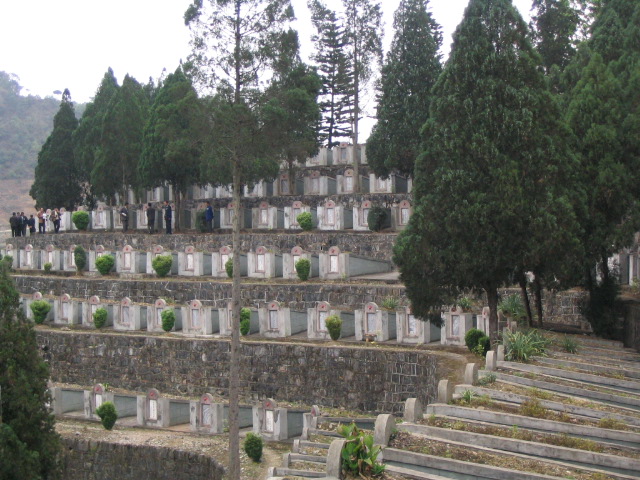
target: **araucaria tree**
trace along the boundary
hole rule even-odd
[[[431,90],[442,70],[439,52],[442,42],[440,27],[428,12],[429,0],[402,0],[394,18],[395,35],[389,52],[382,68],[377,110],[377,121],[367,142],[367,162],[376,175],[385,178],[393,171],[413,177],[414,166],[420,145],[420,131],[428,116],[431,94]]]
[[[0,479],[27,479],[32,480],[57,478],[59,471],[58,456],[60,449],[60,443],[54,427],[54,418],[47,405],[51,401],[47,386],[49,376],[48,367],[40,356],[33,323],[26,319],[20,305],[19,295],[9,274],[7,264],[0,261],[0,390],[1,394],[0,417]]]
[[[141,156],[137,171],[139,184],[148,188],[160,186],[166,182],[171,186],[176,202],[175,223],[179,227],[182,210],[182,201],[189,187],[195,183],[200,183],[200,163],[202,151],[202,126],[205,120],[201,101],[199,99],[190,79],[184,73],[179,66],[174,73],[168,75],[161,87],[150,110],[149,120],[144,131]]]
[[[353,81],[352,68],[346,48],[347,44],[343,22],[336,13],[319,0],[309,0],[308,5],[311,12],[311,18],[317,34],[312,37],[315,44],[315,52],[311,59],[316,62],[322,83],[322,88],[320,96],[320,105],[322,113],[322,120],[319,131],[319,139],[322,144],[330,148],[339,144],[339,139],[350,139],[353,132],[352,118],[353,112]]]
[[[408,227],[401,235],[394,251],[394,261],[398,264],[416,315],[426,317],[438,310],[448,299],[447,294],[464,289],[482,289],[486,293],[490,310],[490,333],[493,341],[497,338],[497,316],[498,288],[510,282],[515,268],[520,265],[528,249],[528,239],[540,228],[563,226],[563,217],[540,211],[551,201],[555,207],[554,214],[573,215],[571,202],[562,198],[562,193],[546,186],[558,176],[566,180],[571,174],[559,166],[564,160],[558,153],[558,131],[563,131],[560,112],[548,90],[540,66],[541,60],[528,40],[527,26],[509,0],[471,0],[454,35],[450,57],[434,88],[430,114],[424,129],[424,151],[417,161],[415,190],[416,208]],[[434,291],[424,294],[432,285]]]
[[[196,76],[203,85],[215,89],[216,93],[210,103],[209,144],[205,147],[203,171],[206,181],[231,181],[236,214],[233,218],[233,254],[232,315],[233,320],[229,364],[229,479],[236,480],[240,478],[239,450],[239,374],[242,360],[239,354],[240,282],[240,258],[241,254],[240,231],[241,194],[244,185],[249,185],[261,179],[274,178],[278,170],[280,158],[272,146],[278,144],[279,139],[268,136],[264,127],[262,107],[266,101],[260,83],[273,71],[273,61],[278,59],[278,49],[283,43],[287,25],[293,18],[293,10],[289,0],[195,0],[185,13],[185,23],[191,27],[193,52],[190,58]]]
[[[74,152],[72,140],[72,135],[78,124],[69,90],[65,89],[59,109],[54,118],[53,125],[53,130],[44,144],[38,155],[38,161],[35,171],[35,180],[30,190],[30,196],[36,200],[36,205],[45,208],[64,207],[68,209],[72,209],[81,202],[81,189],[79,180],[74,167]]]

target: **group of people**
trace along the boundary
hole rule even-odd
[[[13,237],[27,236],[27,229],[30,235],[34,235],[36,232],[36,222],[38,226],[38,232],[42,234],[46,233],[46,223],[49,219],[52,223],[54,228],[54,233],[58,233],[60,228],[60,224],[62,213],[57,207],[48,213],[41,207],[37,212],[35,216],[32,214],[27,218],[24,212],[13,212],[9,220],[12,236]]]
[[[146,214],[148,231],[149,235],[155,233],[156,210],[150,201],[147,205]],[[172,221],[173,213],[172,208],[168,201],[165,200],[162,208],[164,211],[164,218],[166,230],[166,234],[172,234]],[[119,213],[123,231],[127,233],[129,225],[129,204],[125,203],[123,207],[120,209]]]

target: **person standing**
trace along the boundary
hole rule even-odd
[[[39,233],[43,235],[46,231],[46,226],[45,222],[46,220],[46,216],[45,212],[43,208],[42,208],[38,211],[37,215],[38,221],[38,225]]]
[[[15,212],[12,212],[12,214],[10,218],[10,225],[11,229],[12,237],[16,237],[17,235],[17,217]]]
[[[55,208],[52,212],[50,217],[54,227],[54,233],[59,233],[60,223],[60,213],[58,208]]]
[[[212,232],[213,230],[213,224],[214,214],[213,209],[210,203],[210,201],[206,201],[205,218],[207,230],[208,232]]]
[[[155,207],[154,209],[151,202],[149,202],[147,206],[147,212],[146,210],[148,228],[148,232],[149,234],[153,234],[155,230],[154,225],[155,227],[155,220],[156,214]]]
[[[27,221],[27,224],[29,228],[30,236],[31,236],[35,235],[36,231],[36,230],[35,226],[36,222],[34,217],[32,213]]]
[[[129,215],[128,208],[128,204],[126,201],[124,205],[120,210],[120,219],[122,224],[123,232],[127,233],[128,229]]]
[[[171,206],[167,200],[165,200],[164,203],[164,217],[166,229],[166,234],[172,234],[172,210]]]
[[[27,227],[28,223],[28,220],[24,212],[21,212],[20,215],[21,235],[26,238]]]

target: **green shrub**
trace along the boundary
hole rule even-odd
[[[300,258],[295,264],[295,268],[298,276],[300,280],[305,281],[309,278],[311,267],[311,262],[305,258]]]
[[[527,362],[534,356],[546,356],[546,350],[551,342],[533,328],[527,331],[520,331],[513,333],[507,331],[503,339],[505,347],[505,358],[510,361]]]
[[[44,267],[45,274],[46,273],[50,273],[52,269],[53,266],[52,263],[48,262],[46,262],[43,267]]]
[[[263,441],[261,437],[251,432],[248,432],[245,438],[244,445],[244,450],[248,457],[255,462],[259,462],[261,460],[263,449]]]
[[[101,275],[105,275],[109,274],[112,270],[115,264],[115,260],[113,256],[105,254],[99,257],[95,261],[96,268],[100,273]]]
[[[472,349],[472,352],[480,356],[485,357],[491,346],[490,338],[487,336],[483,336],[478,339],[477,345]]]
[[[152,267],[156,273],[160,277],[166,277],[170,273],[172,265],[173,259],[172,254],[166,255],[159,255],[155,257],[152,261]]]
[[[465,336],[465,343],[467,347],[472,352],[478,344],[479,339],[486,335],[483,331],[476,328],[471,328],[473,329],[468,330]]]
[[[103,307],[101,307],[96,310],[93,314],[93,318],[94,326],[98,329],[100,329],[105,326],[107,319],[108,315],[107,310]]]
[[[232,278],[233,276],[233,258],[229,258],[225,264],[225,269],[227,274],[229,278]]]
[[[176,318],[175,313],[173,309],[166,309],[162,311],[161,315],[162,327],[165,332],[170,332],[173,328],[175,324]]]
[[[13,261],[13,257],[10,255],[4,255],[6,256],[2,257],[2,261],[9,269],[12,267]]]
[[[75,211],[72,215],[72,221],[77,229],[83,231],[87,230],[89,223],[89,216],[88,212],[84,211]]]
[[[387,224],[388,220],[388,215],[387,210],[379,206],[374,206],[369,209],[367,220],[368,226],[371,231],[378,232],[382,230]]]
[[[48,314],[52,306],[47,301],[43,300],[35,300],[30,304],[30,308],[33,314],[34,320],[36,324],[41,324],[45,321]]]
[[[243,307],[240,311],[240,319],[239,326],[241,335],[246,336],[250,331],[250,323],[251,311],[249,308]]]
[[[472,310],[473,304],[472,300],[469,297],[465,296],[458,299],[457,304],[462,310],[464,312],[469,312]]]
[[[298,225],[305,231],[311,231],[313,228],[313,218],[311,212],[301,212],[296,218]]]
[[[372,435],[366,433],[358,428],[355,423],[348,425],[340,425],[337,430],[337,433],[344,437],[346,441],[341,453],[342,459],[342,468],[349,476],[366,478],[379,476],[385,471],[385,466],[376,460],[381,451],[381,447],[374,444],[374,440]]]
[[[86,266],[86,259],[87,261],[86,253],[83,247],[78,245],[74,249],[74,260],[76,267],[77,271],[83,271]]]
[[[204,233],[207,232],[206,215],[206,213],[204,209],[202,210],[198,210],[196,213],[196,228],[200,233]]]
[[[520,320],[527,317],[526,310],[522,302],[522,297],[518,294],[512,294],[501,299],[498,305],[498,311],[500,311],[507,317],[512,318],[516,320]]]
[[[389,296],[382,300],[381,307],[388,310],[393,311],[397,310],[399,306],[400,302],[399,301],[396,297],[393,297]]]
[[[111,430],[115,424],[118,416],[115,406],[112,402],[106,401],[96,409],[96,414],[100,417],[103,427],[107,430]]]
[[[588,297],[581,306],[581,311],[587,319],[596,335],[606,338],[615,338],[617,331],[618,318],[617,311],[617,304],[616,300],[620,290],[620,286],[617,276],[612,273],[608,278],[592,288]]]
[[[337,315],[331,315],[325,319],[325,325],[329,333],[330,337],[333,341],[337,341],[340,337],[341,334],[342,322],[341,318]]]
[[[561,343],[561,348],[566,352],[572,354],[576,354],[578,351],[578,342],[574,339],[571,337],[565,335],[562,339],[560,343]]]

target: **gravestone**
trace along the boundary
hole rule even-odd
[[[133,304],[130,298],[127,297],[122,300],[116,311],[114,322],[114,330],[134,331],[147,329],[147,308],[137,304]]]
[[[409,201],[403,200],[393,207],[391,211],[391,225],[394,230],[399,231],[403,230],[408,225],[412,212],[412,207]]]
[[[337,204],[332,200],[328,200],[322,205],[317,207],[318,223],[318,230],[338,230],[353,229],[353,215],[352,211],[341,204]]]
[[[228,337],[231,336],[232,330],[232,322],[233,318],[232,313],[232,303],[228,302],[226,308],[218,308],[219,330],[220,336]],[[252,334],[260,332],[260,324],[258,311],[252,309],[250,315],[250,325],[249,334]]]
[[[131,245],[125,245],[116,255],[116,271],[119,273],[131,273],[129,274],[144,273],[146,270],[146,253],[135,251]]]
[[[76,245],[72,245],[64,251],[63,254],[63,269],[66,271],[71,271],[75,272],[77,270],[75,260],[75,249]],[[86,250],[85,253],[86,255]]]
[[[284,338],[307,330],[307,315],[302,312],[291,311],[288,307],[282,307],[279,302],[273,301],[258,309],[261,335],[270,338]]]
[[[319,171],[313,171],[304,178],[304,195],[335,195],[337,192],[336,183],[335,179],[326,175],[322,175]]]
[[[36,268],[37,266],[34,252],[32,244],[26,244],[23,249],[20,249],[19,252],[20,259],[19,261],[20,269],[30,270]]]
[[[171,331],[178,331],[182,330],[182,312],[181,308],[175,308],[167,303],[164,299],[160,298],[154,302],[154,306],[150,308],[150,314],[148,314],[147,323],[147,330],[150,332],[164,332],[162,325],[162,320],[161,316],[163,311],[167,309],[173,309],[176,317],[174,326]]]
[[[248,273],[249,278],[267,278],[282,277],[283,271],[283,260],[281,255],[276,255],[274,251],[269,251],[266,247],[262,246],[256,248],[254,252],[247,253]]]
[[[372,205],[371,201],[365,200],[361,204],[356,206],[353,210],[353,229],[357,231],[370,231],[368,223],[368,216]]]
[[[50,263],[52,266],[52,271],[60,270],[61,262],[60,251],[56,249],[53,245],[50,244],[45,246],[45,249],[41,253],[41,264],[43,269],[46,263]]]
[[[89,260],[89,272],[97,272],[96,263],[95,265],[96,259],[104,255],[111,254],[111,252],[108,252],[103,245],[97,245],[94,250],[89,250],[88,254]]]
[[[307,212],[312,214],[312,225],[317,226],[317,215],[316,210],[306,205],[299,201],[295,201],[289,206],[284,206],[284,228],[287,229],[300,230],[301,228],[298,222],[297,218],[299,214]]]
[[[284,253],[282,257],[283,269],[283,278],[290,279],[298,279],[298,275],[295,266],[298,260],[302,259],[306,259],[310,261],[310,267],[309,278],[318,277],[319,273],[319,261],[318,257],[306,252],[299,245],[292,248],[290,253]]]
[[[96,209],[91,212],[91,230],[108,230],[112,228],[111,221],[111,209],[109,209],[103,204],[99,204]]]
[[[341,317],[341,312],[337,310],[332,310],[330,304],[327,302],[318,302],[315,308],[309,308],[307,311],[307,337],[310,339],[326,340],[330,339],[329,333],[326,327],[325,321],[329,316],[336,315]]]
[[[349,263],[348,259],[349,255],[341,252],[337,246],[333,246],[326,252],[321,252],[319,255],[319,274],[320,278],[331,280],[349,278]]]
[[[178,254],[178,274],[182,276],[202,276],[204,273],[204,265],[205,261],[204,257],[204,253],[200,251],[196,251],[194,246],[189,245],[185,247],[184,251]],[[210,264],[211,259],[210,254],[207,255]]]
[[[208,306],[205,307],[200,301],[194,299],[185,306],[181,307],[183,323],[182,328],[183,332],[187,334],[202,335],[210,335],[219,332],[218,310]]]
[[[215,403],[212,394],[206,393],[201,396],[199,401],[190,401],[190,418],[191,430],[198,433],[215,434],[221,434],[224,430],[224,406],[220,403]]]
[[[396,321],[397,341],[401,344],[425,344],[440,340],[441,329],[427,320],[425,321],[415,316],[410,307],[406,307],[396,312]]]
[[[449,311],[444,314],[445,318],[441,333],[441,343],[447,345],[465,345],[465,336],[467,331],[473,328],[473,313],[464,312],[459,306],[454,306]]]
[[[326,147],[322,147],[318,149],[318,153],[315,156],[307,158],[305,164],[307,167],[322,166],[332,165],[332,150]]]
[[[94,295],[83,305],[82,325],[90,327],[94,327],[94,323],[93,314],[100,308],[105,308],[107,311],[107,318],[105,326],[109,326],[113,325],[113,305],[107,304],[103,304],[98,296]]]
[[[258,207],[251,210],[252,216],[252,222],[251,224],[253,229],[264,229],[271,230],[284,228],[284,211],[274,206],[269,205],[267,202],[261,202]]]
[[[146,274],[155,274],[152,264],[153,260],[158,256],[165,255],[171,255],[173,259],[170,272],[171,275],[178,275],[179,271],[178,260],[178,254],[164,249],[164,247],[160,245],[154,245],[149,253],[147,251],[146,258]]]
[[[389,311],[380,309],[377,304],[373,302],[366,303],[363,310],[355,310],[356,332],[356,340],[363,340],[380,342],[396,338],[396,312]]]
[[[80,324],[82,320],[81,309],[79,303],[71,299],[70,295],[65,293],[54,300],[54,322],[58,324],[69,325]]]

